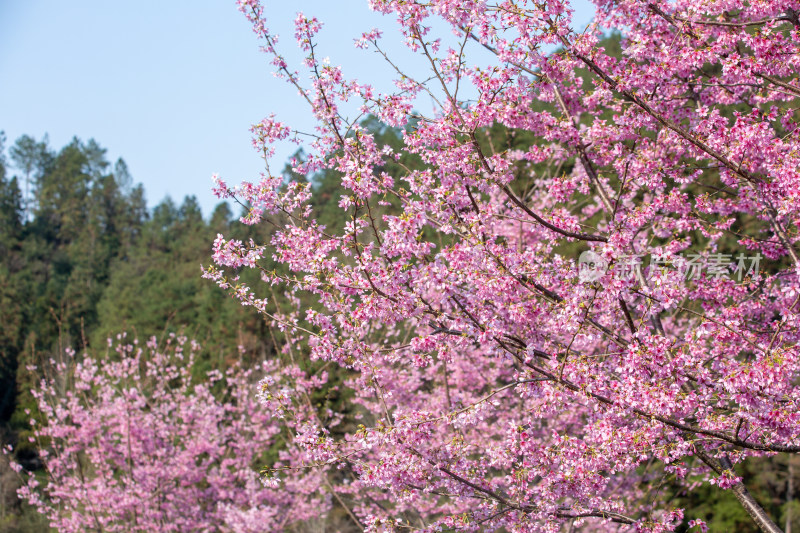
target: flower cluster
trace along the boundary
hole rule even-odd
[[[277,529],[323,514],[330,504],[318,491],[322,479],[318,471],[287,470],[280,489],[264,488],[258,470],[259,457],[269,449],[279,449],[282,463],[290,468],[301,464],[303,455],[294,445],[281,445],[279,412],[260,407],[253,378],[260,376],[302,391],[313,385],[301,372],[268,363],[246,371],[235,366],[226,372],[211,371],[202,382],[194,383],[190,373],[199,344],[173,334],[160,344],[153,338],[143,347],[121,334],[104,358],[78,357],[72,352],[53,368],[54,376],[33,391],[44,419],[35,423],[34,432],[49,479],[43,487],[32,473],[19,491],[21,497],[49,517],[51,526],[62,532],[107,531],[144,532],[221,531],[254,532]],[[221,400],[212,389],[222,388]]]

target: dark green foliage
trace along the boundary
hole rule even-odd
[[[38,418],[36,405],[30,391],[55,360],[61,359],[66,348],[102,350],[107,337],[126,330],[142,339],[178,331],[201,342],[206,347],[194,373],[200,375],[212,368],[224,369],[239,353],[237,346],[243,346],[249,357],[264,357],[273,350],[263,319],[245,309],[211,283],[201,278],[200,265],[210,263],[211,244],[217,233],[230,233],[232,214],[228,205],[219,205],[207,224],[195,197],[187,197],[178,207],[168,198],[149,213],[142,186],[134,184],[123,159],[111,166],[105,157],[106,150],[93,140],[84,143],[76,138],[56,153],[46,143],[23,135],[5,154],[4,137],[0,137],[0,339],[0,444],[14,444],[15,459],[31,471],[40,468],[36,446],[29,442],[31,418]],[[0,531],[46,531],[46,525],[38,514],[20,506],[11,490],[3,492],[0,504]],[[12,487],[14,474],[4,464],[0,470],[5,486]]]
[[[208,224],[204,221],[196,199],[190,195],[178,208],[169,198],[162,201],[153,211],[152,218],[140,225],[140,233],[133,246],[127,247],[125,256],[118,256],[112,264],[110,277],[97,307],[99,317],[97,326],[91,336],[92,345],[102,345],[107,337],[126,330],[142,339],[167,332],[180,332],[201,343],[204,349],[197,372],[202,373],[212,366],[225,367],[224,357],[234,357],[240,344],[250,353],[266,354],[271,345],[263,329],[263,319],[245,309],[216,286],[201,277],[201,265],[210,263],[211,245],[217,233],[230,234],[231,209],[223,203],[216,208]]]

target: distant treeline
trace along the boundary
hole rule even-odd
[[[225,358],[236,357],[242,345],[252,357],[272,350],[264,321],[257,314],[244,309],[216,287],[201,277],[201,265],[210,263],[211,245],[218,232],[245,238],[260,230],[235,223],[231,207],[221,202],[206,220],[194,196],[188,196],[178,205],[168,198],[149,211],[142,185],[134,183],[122,158],[112,165],[106,158],[106,150],[92,139],[85,143],[76,138],[59,150],[25,135],[8,146],[0,136],[0,435],[3,445],[14,444],[17,459],[30,470],[38,469],[37,450],[28,442],[31,414],[36,408],[29,391],[39,378],[39,370],[72,346],[76,351],[105,347],[107,338],[124,331],[142,338],[178,331],[203,343],[204,350],[197,374],[212,367],[225,367]],[[20,520],[12,473],[3,467],[0,472],[0,531],[42,531],[43,523],[28,512],[26,520]]]

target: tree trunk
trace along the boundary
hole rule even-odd
[[[794,493],[793,479],[794,475],[794,458],[790,456],[788,463],[788,474],[786,496],[787,506],[785,526],[785,533],[792,533],[792,516]]]
[[[747,489],[743,482],[740,481],[730,489],[747,512],[763,532],[768,533],[783,533],[782,531],[769,516],[763,508],[752,496]],[[719,464],[723,470],[728,470],[733,471],[733,467],[727,457],[723,457],[719,459]]]
[[[749,492],[743,482],[740,481],[729,489],[732,491],[742,506],[758,526],[760,530],[766,533],[784,533],[769,516],[763,508],[753,497]],[[733,466],[726,455],[716,459],[700,449],[696,449],[695,454],[699,458],[714,471],[721,475],[725,470],[733,472]]]

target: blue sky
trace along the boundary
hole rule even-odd
[[[207,0],[162,2],[78,0],[71,2],[51,0],[10,1],[0,1],[0,130],[5,130],[8,145],[24,133],[39,139],[48,132],[52,148],[60,148],[76,136],[85,141],[93,137],[107,150],[110,161],[123,156],[135,181],[144,183],[150,207],[169,195],[178,201],[188,194],[196,194],[206,216],[217,202],[210,191],[212,173],[218,173],[231,184],[257,177],[265,165],[251,146],[249,126],[272,113],[293,127],[309,130],[313,127],[307,108],[294,89],[272,76],[268,57],[257,50],[260,44],[232,0]],[[386,48],[411,70],[419,63],[403,49],[394,20],[369,11],[366,0],[318,0],[267,2],[271,30],[280,34],[282,49],[289,60],[299,61],[301,56],[295,52],[292,21],[298,10],[326,22],[320,37],[319,53],[344,67],[344,73],[388,90],[391,72],[375,53],[354,49],[353,40],[372,27],[383,28]],[[576,24],[585,25],[593,13],[585,0],[576,3]],[[294,147],[281,145],[271,166],[279,170]]]

